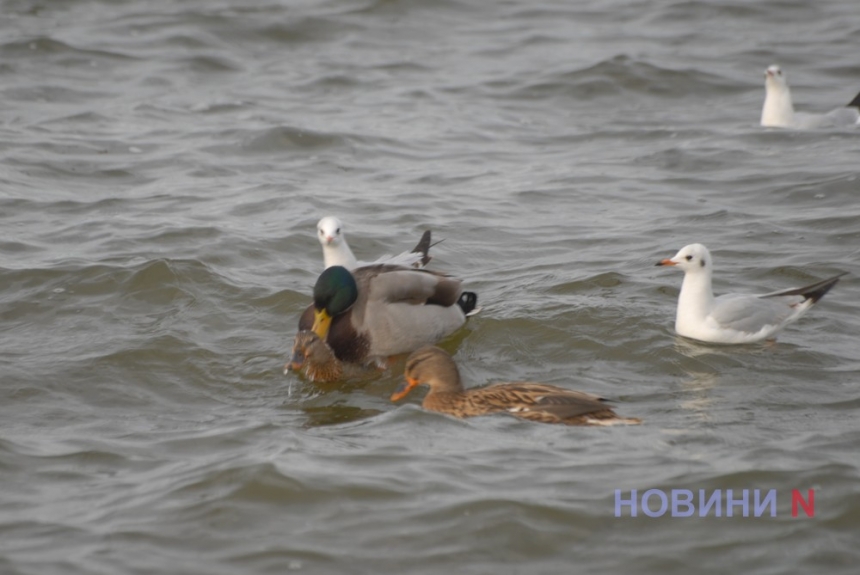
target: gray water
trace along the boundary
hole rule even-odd
[[[524,573],[857,573],[860,516],[860,364],[858,130],[782,131],[758,127],[765,67],[778,62],[788,75],[798,110],[825,111],[848,102],[860,88],[860,11],[855,0],[727,2],[659,1],[181,1],[9,0],[3,3],[0,29],[0,570],[3,574]],[[403,364],[323,387],[280,371],[322,261],[314,224],[324,214],[342,217],[356,256],[366,259],[410,248],[426,228],[439,240],[432,267],[458,275],[478,294],[484,311],[441,345],[453,354],[468,385],[529,378],[614,397],[619,414],[643,419],[644,425],[595,429],[533,424],[502,416],[461,421],[422,411],[417,393],[401,406],[387,399],[402,377]],[[681,273],[653,265],[690,242],[703,242],[715,253],[715,291],[773,291],[849,271],[828,297],[772,345],[717,347],[679,340],[672,330]],[[688,517],[615,516],[615,490],[777,491],[776,517]],[[790,515],[793,489],[815,491],[815,517]]]

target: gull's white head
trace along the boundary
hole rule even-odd
[[[778,88],[787,89],[787,81],[781,69],[778,65],[771,65],[764,71],[766,87],[767,89]]]
[[[344,239],[343,225],[337,217],[329,216],[321,219],[317,224],[318,240],[324,247],[329,246],[339,246]]]
[[[706,273],[710,274],[712,267],[712,261],[711,254],[705,246],[697,243],[688,245],[684,247],[673,257],[669,259],[665,259],[657,263],[658,266],[676,266],[686,273]]]
[[[765,81],[766,95],[762,111],[761,125],[767,127],[789,127],[792,123],[794,115],[793,103],[786,78],[779,66],[771,65],[765,71]]]

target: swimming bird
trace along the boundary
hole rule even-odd
[[[709,343],[736,344],[751,343],[774,338],[777,332],[803,315],[833,287],[844,273],[801,288],[796,288],[759,295],[741,294],[726,294],[715,298],[712,291],[712,278],[713,260],[707,248],[700,243],[684,246],[673,258],[661,260],[656,266],[676,266],[685,272],[677,307],[675,330],[681,336]]]
[[[394,256],[388,255],[381,257],[374,262],[363,262],[357,261],[346,240],[343,223],[337,218],[333,216],[327,216],[318,221],[317,228],[318,239],[323,249],[325,267],[328,268],[335,265],[339,265],[351,270],[356,268],[379,263],[417,267],[424,267],[432,258],[428,255],[431,239],[431,231],[425,231],[419,242],[412,251],[399,254]]]
[[[422,402],[424,409],[443,413],[462,418],[497,413],[504,413],[524,419],[546,423],[561,423],[569,425],[592,425],[637,424],[642,420],[620,417],[605,403],[605,399],[586,393],[542,383],[530,382],[501,383],[479,388],[464,389],[457,366],[449,354],[436,346],[425,346],[414,352],[408,357],[405,372],[405,382],[400,385],[391,396],[392,401],[403,399],[415,386],[426,385],[431,389]]]
[[[765,82],[766,94],[761,117],[761,125],[765,127],[772,127],[806,129],[852,125],[857,125],[860,120],[860,93],[847,105],[823,114],[803,113],[795,112],[790,91],[785,76],[779,66],[773,65],[767,68],[765,72]]]
[[[339,360],[354,363],[361,363],[415,350],[421,346],[441,340],[464,324],[467,317],[478,312],[477,294],[462,290],[462,281],[434,271],[392,265],[378,264],[357,268],[351,272],[342,266],[333,266],[325,270],[318,278],[313,290],[313,302],[305,311],[299,321],[299,330],[311,330],[327,343]]]
[[[298,372],[304,369],[306,378],[313,382],[329,382],[341,379],[344,373],[344,364],[336,358],[332,349],[311,330],[300,330],[295,338],[290,361],[285,365],[284,374],[293,371]]]

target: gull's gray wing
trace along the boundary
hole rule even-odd
[[[860,115],[857,108],[851,107],[841,107],[843,108],[838,108],[826,114],[826,117],[836,126],[843,126],[856,124]]]
[[[756,333],[766,326],[781,324],[794,313],[791,303],[802,301],[801,297],[795,298],[784,297],[767,299],[752,295],[740,294],[728,294],[716,298],[714,309],[710,316],[723,328],[731,329],[742,332]]]
[[[818,113],[795,112],[792,123],[792,127],[800,129],[813,129],[826,127],[834,125],[834,119],[829,117],[828,114]]]

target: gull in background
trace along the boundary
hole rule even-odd
[[[822,114],[795,112],[790,91],[785,76],[778,65],[770,65],[765,72],[765,84],[766,94],[761,117],[761,126],[769,127],[807,129],[856,125],[860,122],[860,93],[847,105]]]
[[[386,264],[420,268],[424,267],[432,258],[428,255],[431,239],[431,231],[425,231],[420,241],[411,251],[392,256],[388,255],[381,257],[375,261],[369,262],[358,261],[351,250],[346,240],[343,223],[336,217],[328,216],[321,219],[317,225],[318,239],[323,249],[325,269],[337,265],[342,266],[350,270],[374,264]]]

